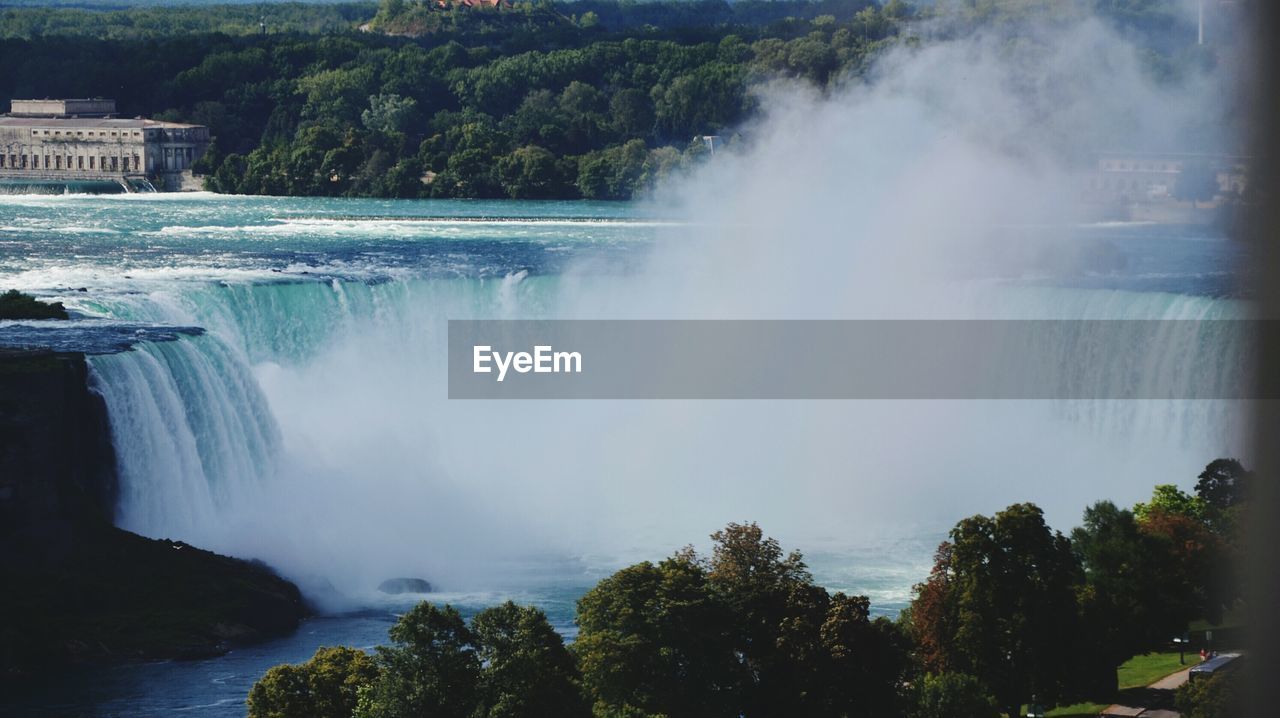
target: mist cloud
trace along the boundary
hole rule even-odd
[[[345,590],[393,575],[422,575],[457,586],[485,572],[484,561],[525,552],[651,559],[735,520],[757,520],[772,534],[803,548],[850,545],[878,535],[938,534],[965,515],[1028,499],[1042,504],[1057,527],[1069,528],[1087,503],[1104,497],[1132,503],[1158,484],[1192,478],[1210,458],[1243,452],[1243,408],[1229,403],[873,402],[447,402],[443,347],[442,320],[476,311],[471,296],[453,303],[406,289],[413,301],[393,323],[355,328],[305,368],[259,367],[259,378],[296,454],[310,457],[274,491],[301,499],[304,510],[274,517],[276,533],[244,533],[209,542],[272,559],[292,573],[329,576]],[[948,26],[921,26],[864,74],[826,92],[782,80],[760,88],[761,116],[733,132],[743,138],[690,176],[665,187],[654,201],[663,215],[678,214],[688,229],[662,242],[635,276],[602,276],[585,266],[558,278],[514,276],[500,288],[505,318],[1156,318],[1230,311],[1230,303],[1197,297],[1131,296],[990,282],[993,267],[1007,272],[1009,256],[1068,230],[1088,217],[1078,203],[1083,175],[1099,150],[1163,150],[1232,146],[1232,128],[1220,120],[1234,103],[1230,63],[1158,81],[1138,46],[1099,20],[1089,17],[953,37]],[[245,508],[247,526],[260,521],[261,506]],[[551,305],[530,298],[550,292]]]

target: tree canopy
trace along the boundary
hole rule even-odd
[[[0,91],[11,97],[115,96],[122,113],[209,125],[214,144],[196,167],[210,190],[232,193],[335,196],[628,199],[696,162],[702,153],[686,151],[699,135],[730,134],[753,110],[749,87],[771,77],[794,77],[823,86],[859,69],[867,57],[893,41],[902,22],[869,0],[623,3],[595,0],[566,4],[543,2],[488,8],[401,0],[383,3],[373,18],[370,6],[336,5],[315,9],[326,21],[302,22],[300,6],[270,6],[265,34],[243,7],[220,14],[213,8],[181,8],[172,18],[144,8],[109,12],[20,9],[0,13]]]
[[[751,88],[777,78],[809,83],[823,92],[860,76],[886,48],[913,38],[913,20],[922,14],[945,21],[926,25],[935,36],[1055,15],[1053,3],[940,3],[919,8],[900,0],[791,0],[521,1],[474,8],[451,0],[387,0],[373,3],[104,9],[10,8],[0,14],[0,93],[13,97],[115,97],[122,113],[209,125],[214,145],[196,167],[210,190],[235,193],[331,196],[625,199],[648,192],[665,178],[705,159],[701,136],[721,135],[729,147],[740,139],[736,131],[757,109]],[[1100,15],[1148,39],[1153,63],[1173,74],[1181,62],[1160,41],[1175,35],[1161,10],[1170,0],[1134,4],[1095,0]],[[1178,191],[1203,195],[1188,179]]]
[[[801,553],[785,549],[754,523],[732,523],[712,535],[709,555],[688,547],[661,561],[633,564],[603,579],[577,601],[578,638],[568,647],[540,610],[509,602],[480,611],[468,622],[456,608],[423,602],[402,616],[374,657],[349,648],[322,649],[308,663],[274,667],[253,687],[248,700],[252,718],[353,715],[363,718],[406,718],[420,715],[499,718],[542,715],[612,718],[807,715],[854,717],[1016,716],[1027,702],[1050,704],[1115,696],[1117,666],[1131,657],[1166,645],[1197,619],[1215,620],[1241,596],[1238,580],[1223,569],[1238,550],[1234,525],[1212,523],[1209,504],[1241,510],[1248,506],[1244,487],[1258,479],[1235,460],[1209,463],[1193,496],[1172,485],[1156,486],[1152,500],[1130,511],[1103,500],[1085,509],[1082,523],[1067,536],[1048,527],[1038,506],[1025,503],[959,521],[936,552],[934,567],[897,621],[874,616],[867,597],[833,593],[816,583]],[[1234,684],[1223,681],[1187,689],[1178,699],[1197,715],[1225,715],[1236,695]]]
[[[271,668],[252,688],[247,701],[249,718],[350,718],[356,710],[360,688],[372,682],[377,677],[377,668],[371,658],[362,651],[345,647],[322,648],[308,661],[299,665],[284,664]]]
[[[1046,526],[1040,508],[1030,504],[1015,504],[991,517],[975,516],[962,521],[952,530],[950,543],[940,553],[933,573],[920,591],[928,601],[910,614],[912,629],[929,648],[930,670],[967,673],[986,685],[1010,718],[1018,717],[1021,705],[1036,700],[1050,703],[1074,698],[1082,692],[1078,647],[1081,630],[1075,587],[1080,584],[1082,570],[1067,538]]]

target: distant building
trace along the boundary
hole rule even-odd
[[[1179,193],[1178,184],[1187,172],[1200,172],[1210,174],[1217,188],[1216,196],[1237,195],[1243,193],[1246,185],[1246,157],[1211,154],[1170,153],[1117,153],[1099,153],[1094,171],[1088,177],[1086,190],[1089,197],[1097,201],[1135,202],[1166,201],[1175,200]]]
[[[151,184],[162,190],[184,189],[195,185],[190,168],[205,152],[209,143],[208,127],[138,118],[124,119],[116,117],[115,101],[108,99],[60,99],[56,100],[11,100],[10,114],[0,117],[0,178],[40,181],[68,181],[103,180],[116,182],[129,191]]]
[[[477,8],[491,8],[508,9],[514,6],[507,0],[435,0],[434,6],[440,9],[448,9],[454,7]]]
[[[61,99],[55,100],[46,99],[42,100],[11,100],[10,117],[108,117],[116,113],[115,101],[108,99]]]

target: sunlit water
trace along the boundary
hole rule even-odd
[[[820,583],[870,596],[876,613],[896,615],[928,570],[933,547],[957,517],[1025,498],[1018,475],[940,491],[923,479],[915,493],[878,458],[864,468],[848,437],[896,431],[871,422],[883,414],[838,409],[812,426],[803,406],[762,403],[701,415],[702,408],[456,406],[442,399],[437,360],[445,318],[608,316],[618,298],[605,290],[645,271],[654,247],[698,239],[699,227],[655,206],[572,202],[461,202],[251,198],[202,195],[62,196],[0,195],[0,284],[62,301],[78,315],[73,331],[36,323],[0,323],[0,344],[50,345],[105,352],[90,359],[96,387],[107,398],[121,471],[120,525],[146,535],[182,538],[229,554],[267,558],[324,609],[295,635],[211,659],[77,671],[28,688],[16,710],[23,715],[241,715],[248,686],[270,665],[305,660],[319,645],[377,646],[398,613],[422,597],[389,598],[370,589],[389,575],[421,575],[438,585],[430,600],[452,602],[468,613],[507,599],[538,605],[572,639],[574,601],[597,580],[631,561],[660,558],[731,520],[760,519],[789,546],[805,551]],[[998,229],[996,239],[1054,238],[1018,263],[963,268],[973,301],[987,315],[1164,318],[1232,317],[1242,306],[1236,272],[1246,250],[1204,227],[1105,225]],[[1181,406],[1158,411],[1076,407],[1037,418],[1076,453],[1134,451],[1163,470],[1185,472],[1237,444],[1209,435],[1232,431],[1230,410]],[[1070,517],[1097,485],[1071,486],[1050,474],[1031,496]],[[948,432],[927,437],[926,445],[968,467],[993,450]],[[1140,496],[1153,483],[1186,476],[1142,475],[1117,490],[1122,500]],[[590,441],[573,443],[545,428],[558,420]],[[1021,421],[994,410],[992,436]],[[822,262],[822,249],[797,242],[794,249]],[[1020,466],[1037,471],[1035,446]],[[849,427],[825,436],[813,427]]]

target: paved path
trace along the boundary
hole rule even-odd
[[[1148,688],[1164,690],[1175,690],[1188,681],[1190,668],[1188,668],[1163,678],[1150,685]]]
[[[1188,680],[1190,667],[1155,681],[1140,692],[1137,696],[1147,698],[1141,702],[1150,707],[1137,707],[1121,705],[1113,705],[1104,710],[1100,715],[1118,718],[1178,718],[1180,714],[1171,709],[1173,702],[1173,692]]]

